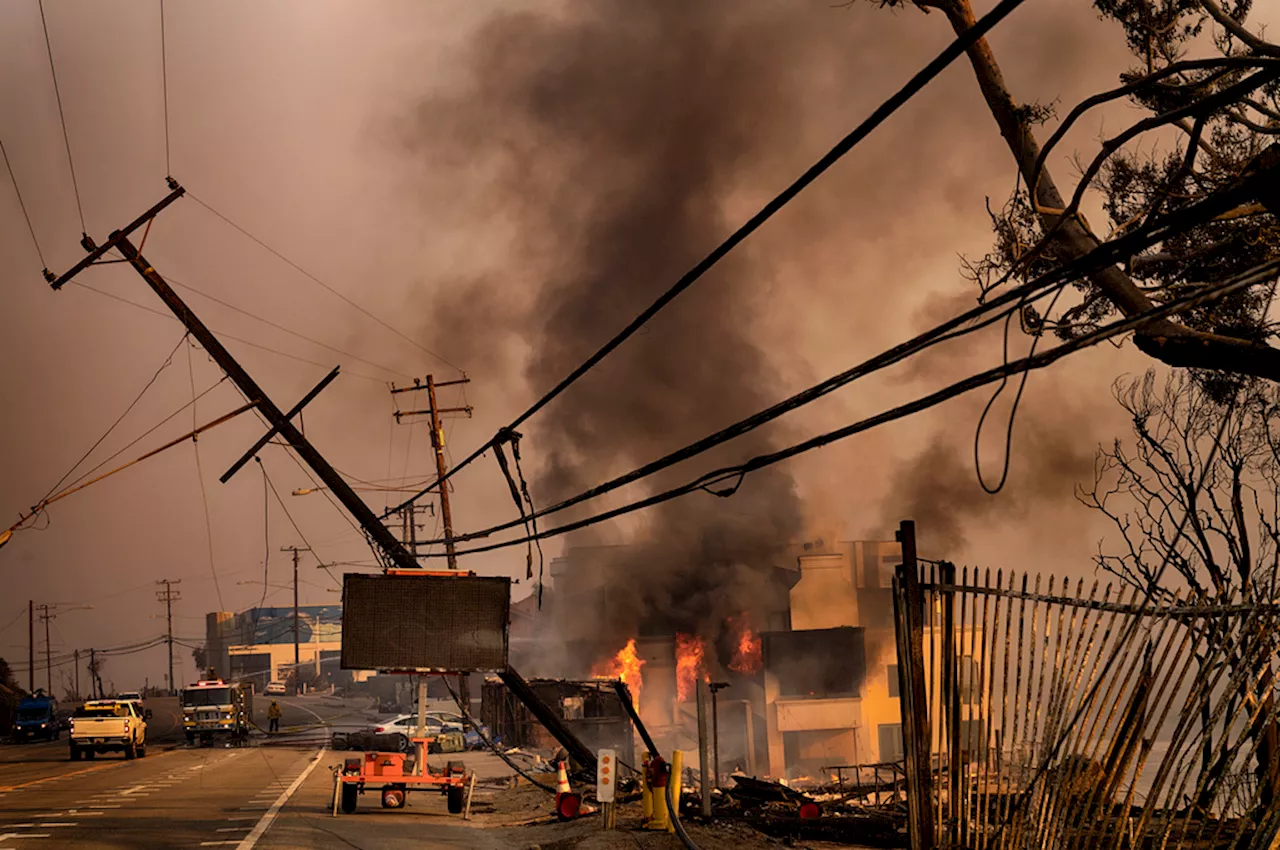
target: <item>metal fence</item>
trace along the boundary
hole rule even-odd
[[[913,847],[1016,848],[1271,847],[1280,825],[1276,682],[1276,655],[1280,607],[1196,596],[1153,607],[1138,590],[1099,582],[955,568],[947,564],[915,567],[914,546],[904,539],[904,563],[893,583],[909,812]]]

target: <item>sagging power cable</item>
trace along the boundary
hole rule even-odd
[[[954,40],[930,62],[807,170],[717,246],[604,345],[510,423],[448,472],[410,499],[385,512],[380,519],[402,510],[450,478],[492,447],[504,432],[514,431],[594,367],[715,266],[734,249],[867,137],[967,50],[1019,6],[1025,0],[1002,0],[994,8]]]
[[[921,412],[952,398],[1023,372],[1044,368],[1073,353],[1233,293],[1274,281],[1280,273],[1280,259],[1272,259],[1218,284],[1176,298],[1142,313],[1122,319],[1041,353],[1005,363],[963,379],[915,400],[773,452],[755,457],[741,464],[708,472],[688,483],[586,518],[537,533],[538,539],[546,539],[603,522],[701,490],[724,496],[732,496],[748,474],[890,422]],[[529,536],[455,552],[458,556],[491,551],[525,543]]]
[[[65,116],[58,83],[43,0],[39,0],[39,8],[46,47],[60,120],[78,213],[82,229],[82,235],[87,234],[87,229],[70,146]]]
[[[479,539],[566,509],[635,482],[722,445],[860,379],[898,363],[933,346],[976,331],[1016,314],[1030,301],[1063,288],[1072,281],[1186,231],[1254,196],[1256,189],[1244,182],[1196,201],[1100,245],[1084,255],[994,297],[918,335],[740,421],[643,466],[524,517],[454,537],[455,543]]]

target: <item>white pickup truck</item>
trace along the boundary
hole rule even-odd
[[[72,720],[70,736],[70,760],[78,760],[83,756],[91,760],[99,752],[123,752],[126,759],[146,756],[146,721],[152,715],[150,710],[142,710],[135,702],[115,700],[88,701],[76,712]]]

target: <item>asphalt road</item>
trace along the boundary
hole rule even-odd
[[[190,747],[184,744],[176,700],[147,700],[154,716],[148,725],[148,756],[134,760],[107,754],[90,763],[70,761],[67,739],[42,744],[0,745],[0,850],[73,847],[94,850],[229,847],[292,850],[299,848],[416,848],[508,848],[500,838],[448,814],[442,794],[413,793],[405,810],[382,811],[376,791],[364,795],[355,815],[332,817],[332,765],[340,764],[345,755],[322,748],[334,728],[358,728],[375,722],[367,701],[304,697],[278,699],[283,713],[281,736],[255,735],[250,747]],[[464,758],[484,776],[502,774],[506,768],[491,755],[472,753]],[[265,729],[268,700],[257,698],[254,719]]]

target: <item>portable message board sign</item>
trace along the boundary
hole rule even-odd
[[[388,575],[344,574],[341,668],[409,672],[499,672],[507,669],[510,579],[506,577],[480,577],[468,575],[411,574],[406,571]]]

